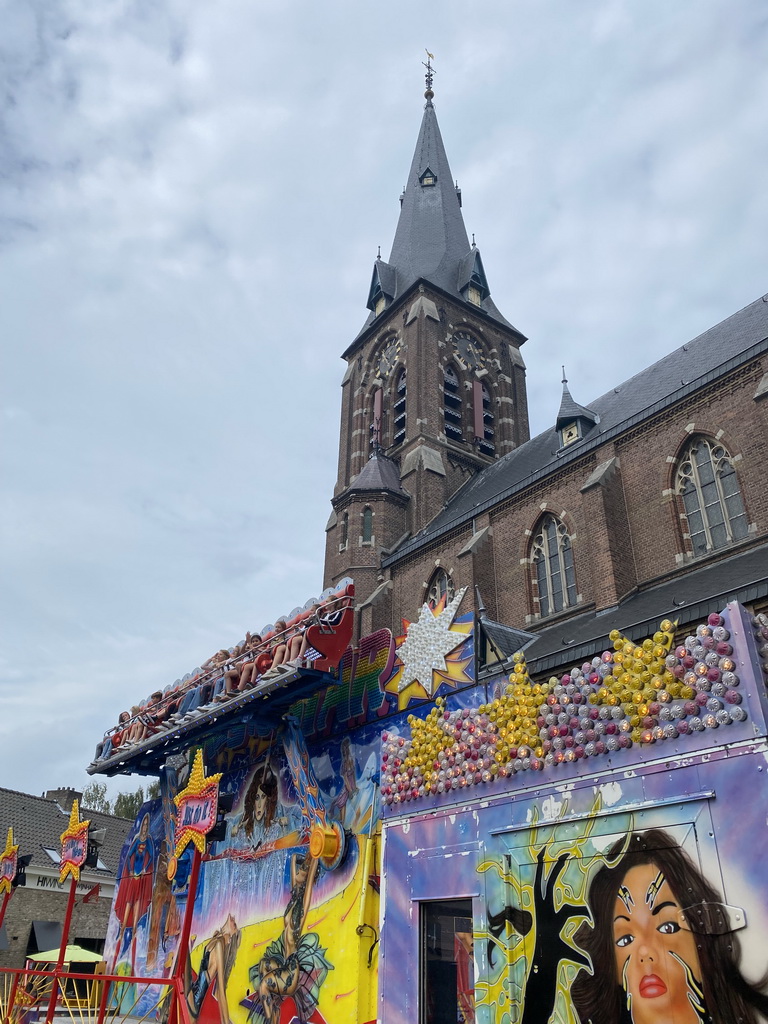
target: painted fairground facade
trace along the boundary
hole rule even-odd
[[[214,1024],[274,1024],[292,1020],[360,1023],[376,1019],[380,926],[380,777],[381,731],[389,724],[402,729],[412,706],[430,709],[435,695],[455,693],[459,702],[473,699],[475,670],[473,616],[458,609],[464,594],[421,610],[419,620],[399,637],[384,629],[350,645],[353,585],[347,581],[322,598],[337,607],[335,660],[326,632],[277,673],[262,656],[264,648],[276,660],[273,633],[287,638],[324,617],[313,600],[303,611],[260,632],[260,648],[234,649],[212,667],[203,666],[164,692],[154,694],[104,739],[89,770],[110,774],[133,771],[159,775],[162,797],[143,806],[123,851],[105,951],[108,971],[119,976],[144,978],[182,975],[189,1018]],[[194,846],[177,855],[179,799],[190,791],[194,759],[200,753],[207,779],[218,775],[219,824],[205,844],[197,881],[194,877]],[[441,651],[429,649],[430,683],[425,689],[415,677],[404,683],[402,655],[408,663],[408,638],[425,671],[420,633],[436,633]],[[122,1000],[134,1013],[155,1015],[158,994],[151,988],[134,992],[126,982]],[[245,686],[226,689],[227,672],[237,670],[241,679],[254,660],[258,667]],[[180,710],[194,687],[210,687],[191,712]],[[124,742],[132,727],[143,718],[146,729],[135,742]],[[192,918],[186,943],[184,921]]]
[[[766,626],[732,603],[677,646],[672,622],[639,645],[615,633],[613,647],[551,681],[530,680],[522,653],[507,659],[505,672],[490,669],[482,619],[462,611],[463,591],[424,607],[399,637],[383,629],[346,648],[335,666],[305,657],[278,674],[263,664],[248,686],[202,704],[191,715],[170,714],[134,746],[117,745],[90,770],[157,772],[163,797],[144,806],[125,847],[107,941],[107,964],[118,976],[181,976],[190,1020],[240,1024],[284,1022],[525,1022],[675,1022],[768,1020],[768,1002],[760,984],[768,964],[768,885],[762,863],[766,826]],[[205,845],[196,883],[192,847],[175,858],[179,793],[189,792],[193,758],[199,751],[207,776],[219,775],[220,822]],[[255,656],[235,650],[229,661],[241,667]],[[150,1011],[157,996],[148,989],[138,1012]],[[211,675],[213,688],[226,670],[219,664]]]
[[[763,863],[766,844],[766,625],[732,603],[675,648],[669,623],[640,646],[615,633],[614,648],[544,684],[530,681],[522,655],[517,655],[511,675],[489,680],[483,702],[471,709],[454,709],[450,700],[384,736],[382,774],[384,805],[380,1016],[387,1024],[453,1022],[638,1024],[755,1021],[768,1019],[768,876]],[[403,971],[401,965],[417,963],[419,971]]]

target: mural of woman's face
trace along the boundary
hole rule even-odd
[[[631,868],[625,876],[615,899],[613,930],[615,960],[618,978],[628,996],[633,1024],[699,1024],[702,1018],[696,1007],[701,1008],[700,980],[701,972],[693,934],[680,926],[680,905],[660,869],[654,863]]]
[[[265,818],[268,798],[264,792],[260,787],[257,791],[254,804],[254,816],[256,821],[261,821]]]
[[[139,836],[142,841],[146,840],[149,833],[149,815],[144,815],[141,823]]]

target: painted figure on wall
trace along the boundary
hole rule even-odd
[[[127,953],[132,968],[135,968],[136,945],[136,931],[140,921],[147,913],[152,902],[153,874],[155,851],[153,841],[149,833],[150,825],[150,814],[145,813],[141,821],[138,834],[134,839],[126,855],[114,905],[114,912],[118,922],[118,931],[115,947],[113,966]],[[122,948],[127,939],[127,949]]]
[[[768,995],[745,980],[739,968],[740,948],[734,933],[715,920],[723,901],[685,852],[663,830],[650,830],[642,834],[632,833],[611,847],[605,864],[593,878],[588,896],[594,924],[582,924],[574,939],[592,960],[592,975],[582,971],[573,984],[572,997],[581,1021],[596,1024],[702,1024],[709,1021],[713,1024],[757,1024],[760,1014],[768,1020]]]
[[[332,802],[330,809],[331,813],[336,812],[342,825],[347,825],[346,818],[349,803],[357,791],[357,783],[354,757],[351,750],[351,745],[349,737],[344,737],[341,744],[341,761],[340,770],[342,786]]]
[[[226,987],[239,950],[241,934],[234,918],[229,914],[222,926],[204,943],[202,956],[197,974],[193,976],[189,956],[185,963],[184,990],[188,1009],[193,1022],[203,1021],[207,1024],[230,1024],[230,1018]]]
[[[291,859],[291,892],[283,917],[284,926],[281,935],[268,946],[260,962],[250,970],[250,982],[256,997],[249,1016],[249,1024],[279,1024],[283,1002],[292,996],[300,1020],[308,1021],[317,1007],[321,985],[332,966],[326,959],[317,934],[304,932],[318,870],[318,861],[307,852],[303,854],[294,854]]]

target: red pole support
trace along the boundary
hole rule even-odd
[[[21,975],[21,971],[16,971],[12,983],[6,1008],[5,1016],[3,1019],[3,1024],[9,1024],[13,1019],[13,1012],[15,1004],[15,999],[18,986]]]
[[[183,923],[179,938],[173,977],[183,982],[184,969],[189,952],[188,945],[191,928],[192,918],[201,862],[201,853],[195,846],[190,874],[187,901]]]
[[[46,1024],[50,1024],[54,1015],[58,998],[59,978],[64,961],[75,901],[77,884],[74,874],[72,874],[69,895],[63,928],[58,960],[54,971],[52,992],[46,1016]]]

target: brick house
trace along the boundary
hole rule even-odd
[[[0,787],[0,821],[6,829],[11,825],[20,856],[31,855],[32,859],[26,871],[26,886],[15,889],[8,905],[0,942],[0,967],[21,967],[27,955],[58,947],[69,893],[69,880],[60,886],[58,860],[61,848],[60,834],[67,828],[73,801],[83,795],[70,788],[47,791],[42,798]],[[69,941],[96,952],[102,952],[114,889],[120,853],[132,824],[129,820],[81,808],[81,818],[90,820],[94,828],[105,828],[105,841],[100,849],[98,867],[82,869]],[[98,883],[100,892],[86,903],[81,900]]]
[[[468,585],[480,618],[537,634],[526,653],[532,671],[547,672],[604,644],[613,627],[647,635],[667,615],[682,629],[735,598],[756,611],[764,609],[768,595],[768,499],[765,485],[768,443],[768,296],[762,297],[629,380],[613,383],[602,397],[572,396],[565,380],[557,422],[537,437],[529,436],[522,334],[493,303],[479,249],[468,239],[461,214],[461,193],[454,184],[429,90],[390,257],[375,261],[368,299],[369,318],[344,353],[339,468],[327,530],[325,586],[354,576],[360,604],[359,635],[386,627],[398,632],[402,617],[412,617],[423,602]]]

